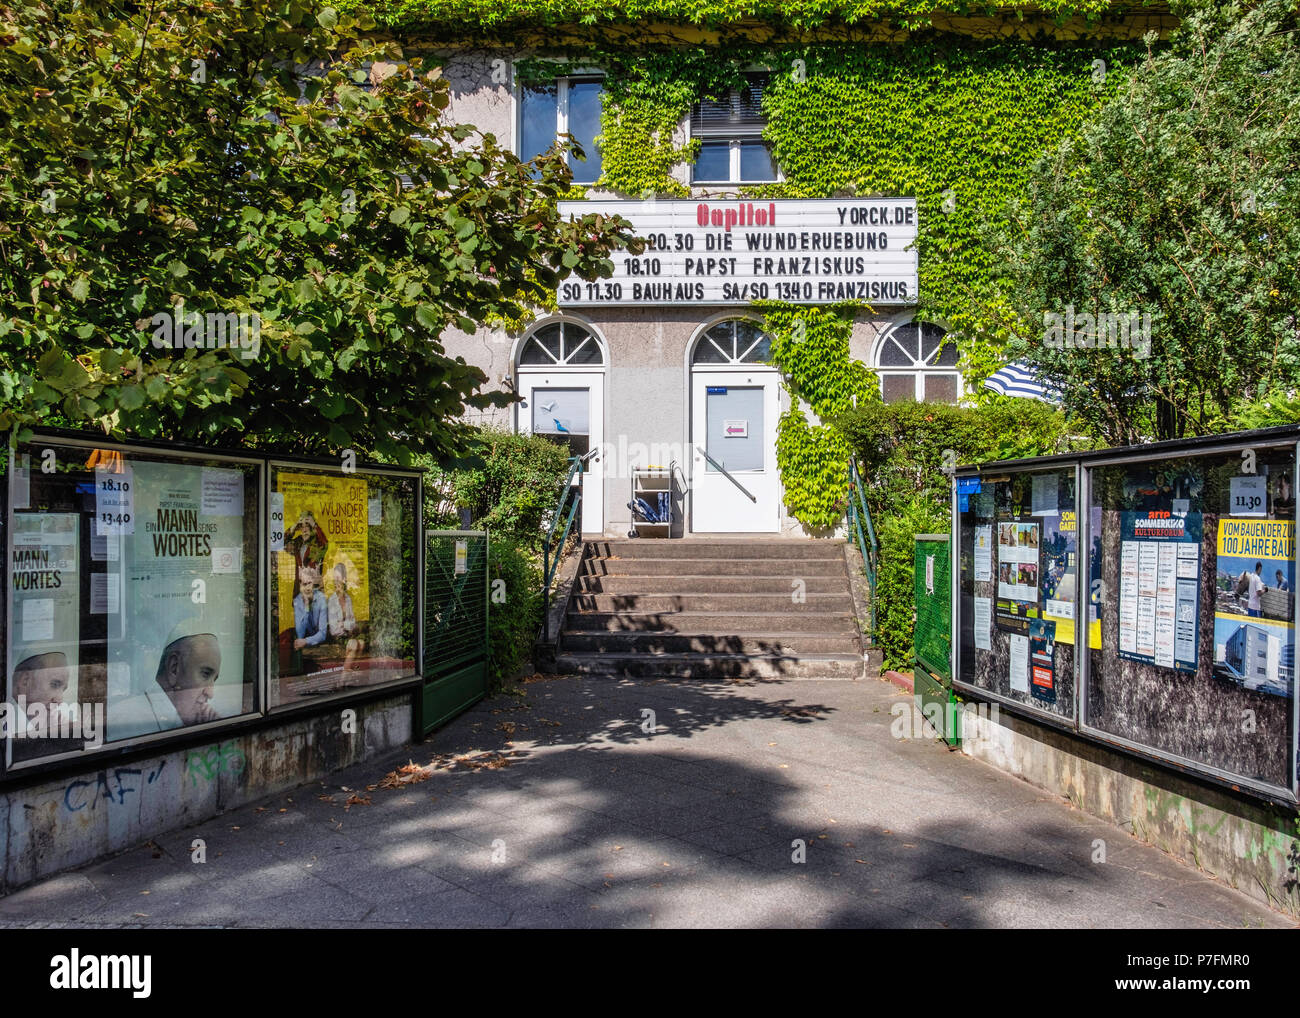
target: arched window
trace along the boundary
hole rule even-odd
[[[519,354],[519,365],[524,366],[557,367],[562,366],[598,366],[604,363],[603,350],[591,331],[579,324],[567,321],[560,321],[541,326],[524,341]]]
[[[746,319],[733,319],[720,322],[709,328],[697,341],[692,357],[692,365],[734,365],[764,363],[770,358],[771,337],[763,331],[756,322]]]
[[[960,374],[957,370],[958,352],[952,339],[945,342],[945,329],[932,323],[912,322],[897,327],[883,339],[878,349],[875,367],[881,381],[883,399],[887,403],[908,400],[955,403],[961,394]]]

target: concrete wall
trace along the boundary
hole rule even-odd
[[[126,849],[167,831],[197,823],[254,800],[287,790],[412,741],[412,695],[408,693],[350,708],[355,711],[355,735],[343,731],[342,708],[318,717],[286,717],[280,724],[185,750],[161,750],[157,755],[56,778],[0,794],[0,894],[59,872]]]
[[[1279,910],[1300,916],[1300,853],[1295,810],[1262,803],[1181,775],[1002,711],[995,720],[964,715],[962,751],[1064,798],[1078,808],[1120,826],[1139,839],[1160,848]],[[1117,851],[1120,845],[1107,845],[1107,851]]]

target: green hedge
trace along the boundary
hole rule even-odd
[[[469,459],[441,468],[426,462],[431,474],[426,478],[425,517],[427,529],[459,529],[459,507],[469,507],[473,529],[488,528],[490,539],[490,581],[504,580],[503,600],[491,599],[489,613],[489,674],[497,687],[519,672],[529,659],[542,619],[540,544],[569,472],[568,450],[544,438],[485,428],[480,434],[477,451]]]
[[[1062,452],[1073,443],[1064,417],[1051,406],[1024,399],[1000,398],[978,408],[914,402],[868,403],[836,419],[836,425],[854,449],[864,481],[865,494],[880,540],[880,565],[876,596],[876,643],[883,651],[885,668],[908,668],[912,663],[915,610],[914,581],[914,536],[919,533],[948,533],[951,529],[951,470],[957,465]]]

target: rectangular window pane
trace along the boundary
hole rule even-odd
[[[884,402],[890,403],[908,400],[915,400],[915,376],[910,374],[883,374],[882,379],[882,392]]]
[[[1074,666],[1077,645],[1080,567],[1074,466],[979,481],[976,491],[966,490],[958,496],[959,627],[961,681],[1005,698],[1070,720],[1075,714]]]
[[[552,84],[547,86],[526,87],[522,90],[520,119],[521,133],[519,157],[526,161],[545,151],[555,143],[557,130],[557,87]]]
[[[1295,534],[1294,451],[1258,450],[1253,474],[1243,474],[1241,451],[1096,468],[1092,471],[1093,583],[1100,579],[1101,602],[1092,607],[1087,719],[1091,726],[1121,738],[1265,784],[1286,788],[1289,781],[1295,677]],[[1251,732],[1240,721],[1248,715],[1255,719]]]
[[[764,389],[760,387],[727,387],[711,387],[720,391],[706,392],[706,448],[710,457],[730,472],[763,470],[765,460],[764,437]],[[706,471],[715,472],[716,468],[706,460]]]
[[[728,142],[706,142],[702,146],[693,168],[693,181],[730,181],[730,146]]]
[[[927,375],[924,382],[925,402],[936,402],[955,403],[957,399],[957,379],[955,375]]]
[[[766,143],[761,141],[742,141],[740,145],[741,179],[745,181],[775,181],[776,175],[771,155]]]
[[[13,578],[7,647],[8,699],[27,705],[18,727],[60,733],[57,738],[3,740],[12,763],[97,749],[99,741],[116,742],[236,717],[256,711],[259,506],[260,473],[258,465],[148,452],[66,446],[45,440],[17,450],[19,492],[13,488]],[[48,447],[56,450],[57,471],[49,474],[34,468]],[[55,729],[53,719],[70,722],[75,715],[78,725]],[[97,718],[93,730],[80,724]]]
[[[535,434],[553,434],[588,435],[590,419],[589,408],[589,390],[585,388],[563,389],[539,389],[532,390],[533,430]]]
[[[568,93],[568,131],[585,154],[585,162],[570,154],[569,161],[575,183],[591,183],[599,178],[601,170],[601,156],[595,141],[600,129],[602,83],[598,81],[579,81],[570,83]]]

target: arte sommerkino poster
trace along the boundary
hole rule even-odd
[[[1187,511],[1150,510],[1121,513],[1121,539],[1119,611],[1119,657],[1195,673],[1197,664],[1201,514]]]
[[[345,671],[358,665],[365,652],[369,616],[368,555],[369,504],[367,482],[362,478],[286,472],[278,474],[275,491],[283,497],[284,533],[282,548],[276,552],[277,568],[279,674],[300,688],[324,687],[346,681]]]
[[[132,463],[132,490],[126,504],[134,520],[130,533],[107,534],[105,539],[117,545],[107,556],[106,594],[93,606],[109,616],[107,736],[112,741],[238,715],[252,708],[245,684],[245,569],[257,566],[242,561],[244,518],[243,472],[195,465],[136,461]]]

